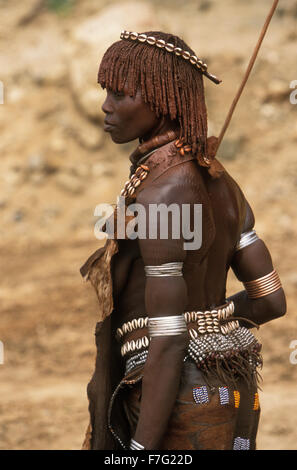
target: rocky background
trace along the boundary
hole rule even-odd
[[[105,48],[118,39],[121,29],[135,30],[162,29],[182,36],[209,65],[209,69],[224,81],[219,87],[206,80],[210,135],[218,135],[228,110],[244,72],[272,0],[201,0],[181,2],[175,0],[125,1],[89,0],[0,0],[0,79],[4,86],[4,104],[0,104],[0,266],[1,272],[0,295],[0,339],[4,345],[4,364],[0,366],[0,449],[80,449],[88,419],[86,385],[92,373],[95,353],[93,332],[96,321],[96,300],[90,287],[81,280],[79,268],[88,256],[103,243],[94,237],[94,207],[101,202],[114,203],[128,174],[128,156],[134,144],[116,146],[103,134],[101,105],[104,95],[96,83],[98,65]],[[259,449],[296,449],[296,388],[297,366],[290,361],[294,356],[290,344],[297,339],[295,297],[297,274],[295,269],[297,105],[290,103],[290,83],[297,78],[296,60],[297,40],[297,0],[281,0],[249,81],[220,150],[219,158],[242,188],[255,213],[257,231],[269,248],[287,294],[288,312],[286,316],[262,327],[257,334],[263,344],[264,366],[261,398],[262,412],[258,443]],[[228,296],[243,288],[230,272]]]

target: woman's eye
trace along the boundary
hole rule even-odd
[[[120,98],[124,97],[124,93],[119,91],[117,91],[113,92],[113,93],[116,98]]]

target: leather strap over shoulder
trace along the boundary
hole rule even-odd
[[[149,168],[149,172],[147,177],[142,183],[136,190],[135,196],[137,197],[138,194],[149,185],[151,184],[164,173],[172,167],[186,163],[186,162],[196,160],[196,158],[191,154],[186,156],[181,156],[172,141],[156,150],[145,162],[145,165]]]

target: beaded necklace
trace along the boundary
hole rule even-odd
[[[134,198],[136,189],[147,176],[149,172],[149,167],[143,163],[144,161],[160,147],[176,139],[178,134],[174,131],[171,130],[166,133],[155,137],[143,143],[139,144],[135,151],[131,154],[130,159],[132,163],[130,170],[130,178],[125,184],[120,194],[126,198]]]

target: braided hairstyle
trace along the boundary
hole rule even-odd
[[[144,102],[148,103],[157,116],[163,115],[178,121],[180,129],[180,138],[183,137],[185,142],[192,147],[192,151],[201,166],[208,166],[205,160],[207,156],[207,112],[204,91],[203,76],[190,62],[163,49],[136,41],[126,40],[120,40],[111,45],[107,50],[104,55],[99,68],[98,81],[102,87],[121,92],[126,84],[130,96],[135,96],[140,87]],[[148,36],[153,36],[157,39],[161,39],[189,52],[193,55],[195,54],[182,39],[174,35],[156,31],[144,32]]]

